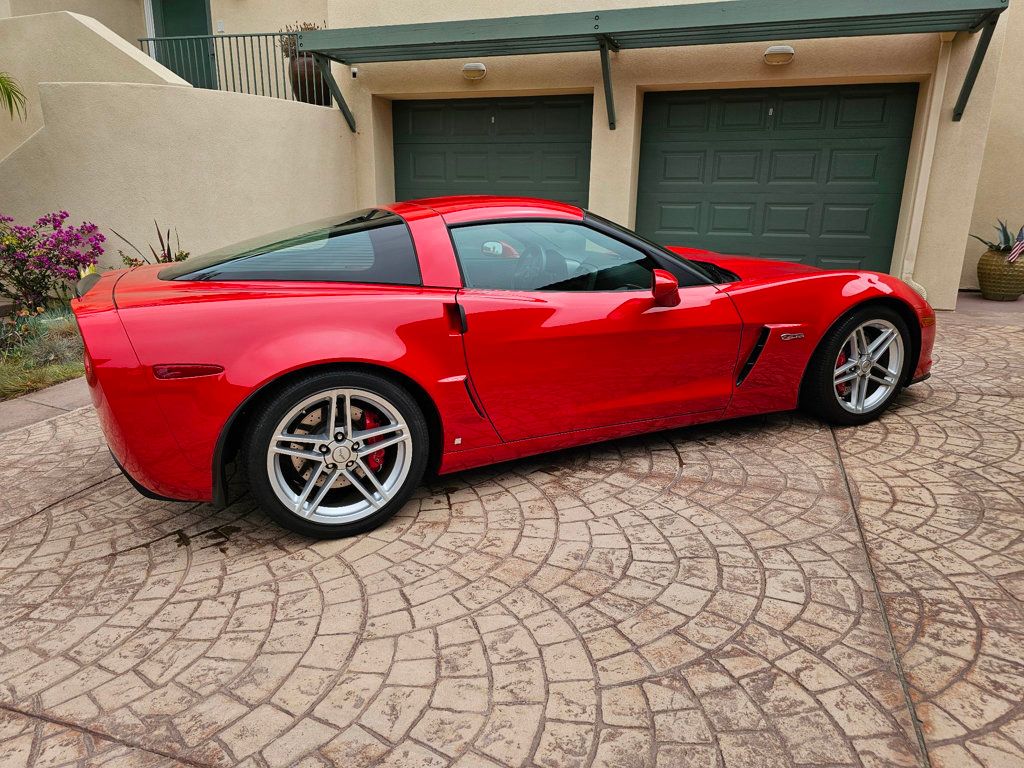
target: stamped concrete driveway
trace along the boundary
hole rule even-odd
[[[1024,766],[1024,325],[1018,315],[941,314],[937,373],[874,426],[832,431],[798,415],[787,414],[604,444],[450,477],[425,490],[387,527],[359,538],[317,544],[283,533],[243,501],[227,510],[144,500],[116,473],[90,409],[81,409],[0,436],[0,765],[381,766],[914,766]]]

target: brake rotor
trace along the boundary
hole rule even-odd
[[[295,434],[319,434],[323,432],[322,426],[323,418],[321,409],[316,409],[300,420],[295,430]],[[312,474],[314,466],[309,460],[297,457],[291,457],[292,466],[297,474],[305,483]],[[332,488],[339,488],[346,487],[351,484],[344,475],[340,474],[332,484]],[[363,415],[363,410],[356,406],[352,406],[351,411],[353,423],[359,421]],[[362,471],[357,468],[354,473],[362,477]],[[322,488],[322,480],[316,484]],[[302,446],[292,444],[296,447]]]
[[[295,428],[295,434],[319,434],[323,432],[322,426],[323,418],[322,411],[318,409],[311,412],[301,419]],[[357,406],[351,406],[351,416],[353,424],[362,422],[361,429],[370,429],[384,424],[378,415],[369,410],[365,410]],[[307,482],[312,473],[314,466],[309,460],[298,457],[290,457],[295,473]],[[366,455],[366,465],[375,473],[382,469],[386,452],[382,449]],[[340,488],[352,485],[344,475],[339,475],[332,484],[332,488]],[[357,467],[353,471],[359,478],[365,475],[362,469]],[[377,437],[366,440],[369,445],[384,438]],[[322,481],[318,481],[317,485],[322,487]],[[296,444],[291,444],[295,447],[302,447]]]

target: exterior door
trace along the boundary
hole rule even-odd
[[[593,98],[589,95],[518,98],[400,101],[393,102],[396,199],[403,200],[446,195],[485,194],[540,197],[585,206],[588,200]]]
[[[678,307],[655,306],[650,289],[652,269],[662,266],[647,254],[581,224],[565,222],[501,222],[454,228],[452,234],[467,286],[457,296],[466,314],[465,348],[472,382],[501,437],[506,441],[725,408],[731,398],[741,323],[731,300],[716,288],[693,279],[686,285],[687,271],[677,270],[683,280]]]
[[[890,266],[917,100],[917,84],[889,84],[771,89],[649,93],[645,95],[637,205],[637,231],[661,244],[697,247],[720,252],[801,262],[827,268],[861,268],[887,272]]]
[[[179,39],[175,40],[157,40],[154,45],[155,58],[195,87],[216,89],[216,63],[211,39]],[[155,30],[157,38],[189,38],[197,36],[207,36],[211,34],[208,0],[151,0]]]

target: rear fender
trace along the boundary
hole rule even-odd
[[[442,451],[467,445],[489,445],[499,441],[488,420],[475,409],[467,390],[467,374],[461,336],[445,308],[445,299],[453,300],[454,292],[440,289],[420,289],[390,293],[387,314],[380,313],[381,291],[335,289],[313,297],[306,292],[293,296],[249,297],[242,301],[211,300],[189,303],[140,306],[120,312],[163,411],[173,415],[173,432],[196,472],[202,473],[204,499],[213,497],[215,455],[225,429],[250,398],[283,378],[318,366],[363,365],[387,369],[414,382],[427,394],[439,413]],[[159,380],[152,377],[152,366],[170,363],[205,363],[223,366],[222,373],[194,378]]]

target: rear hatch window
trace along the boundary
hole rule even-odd
[[[327,220],[304,225],[216,251],[175,264],[161,271],[159,277],[164,280],[205,281],[303,281],[419,285],[421,280],[413,241],[404,220],[393,212],[370,209]]]

